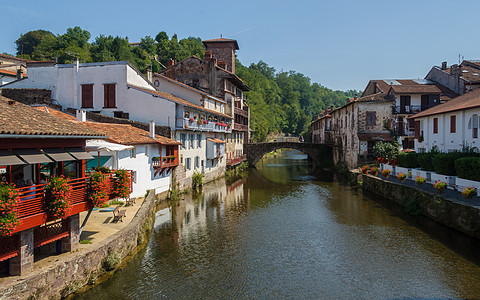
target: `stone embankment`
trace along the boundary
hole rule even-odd
[[[122,229],[90,248],[71,253],[54,262],[48,269],[38,270],[4,282],[0,288],[0,299],[60,299],[96,283],[103,277],[107,276],[119,266],[121,262],[127,260],[142,246],[146,243],[154,223],[155,211],[155,195],[152,189],[130,223]]]
[[[382,178],[366,174],[362,174],[355,171],[351,171],[352,179],[351,184],[357,184],[361,181],[363,190],[398,204],[411,214],[420,215],[470,236],[475,238],[480,239],[480,211],[479,206],[472,201],[466,200],[460,200],[440,195],[411,186],[405,184],[393,182]]]

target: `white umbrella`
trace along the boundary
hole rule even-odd
[[[111,152],[115,151],[119,151],[126,150],[134,148],[133,146],[121,145],[122,144],[113,143],[102,140],[87,140],[86,143],[86,149],[84,149],[88,152],[93,151],[98,151],[96,152],[103,151],[111,151]]]

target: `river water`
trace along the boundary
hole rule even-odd
[[[359,191],[332,181],[326,174],[313,175],[305,155],[295,151],[286,151],[279,155],[266,157],[244,178],[228,184],[222,179],[203,187],[202,193],[188,194],[173,207],[160,210],[157,214],[154,231],[147,246],[110,280],[90,290],[77,299],[260,299],[270,298],[309,299],[380,299],[403,298],[480,298],[480,261],[478,257],[480,246],[478,242],[436,224],[404,215],[401,209],[375,200]]]

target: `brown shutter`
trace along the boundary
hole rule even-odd
[[[434,118],[433,121],[433,132],[434,134],[438,133],[438,118]]]
[[[415,139],[419,139],[420,135],[420,121],[415,121],[414,124],[414,137]]]
[[[109,87],[109,104],[110,106],[108,107],[114,108],[116,107],[115,98],[115,84],[110,84]]]
[[[104,86],[104,106],[105,108],[109,107],[108,104],[109,104],[108,99],[108,86],[106,83]]]
[[[85,108],[93,108],[93,85],[89,84],[90,85],[82,85],[82,107]]]
[[[455,133],[456,131],[456,117],[454,114],[452,117],[451,115],[451,121],[450,119],[451,123],[450,130],[451,133]]]

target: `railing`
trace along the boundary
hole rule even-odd
[[[240,131],[248,131],[248,125],[238,124],[240,123],[234,123],[234,129]]]
[[[154,160],[152,160],[152,166],[155,168],[161,168],[174,167],[178,165],[178,162],[175,157],[168,156],[166,157],[159,157]]]
[[[198,124],[197,120],[192,121],[191,122],[189,118],[184,118],[183,124],[182,125],[184,126],[179,126],[180,128],[196,130],[203,131],[209,131],[218,132],[231,133],[231,127],[218,125],[216,123],[221,124],[221,122],[219,122],[207,121],[206,123]]]
[[[243,155],[235,158],[229,159],[226,160],[226,164],[229,166],[237,165],[238,164],[246,160],[247,159],[246,155]]]
[[[248,118],[248,111],[242,109],[237,107],[235,107],[234,112],[234,113],[242,116],[246,118]]]
[[[395,106],[394,109],[394,113],[397,114],[412,114],[417,113],[421,111],[423,111],[433,106],[429,105],[410,105],[408,106]]]

